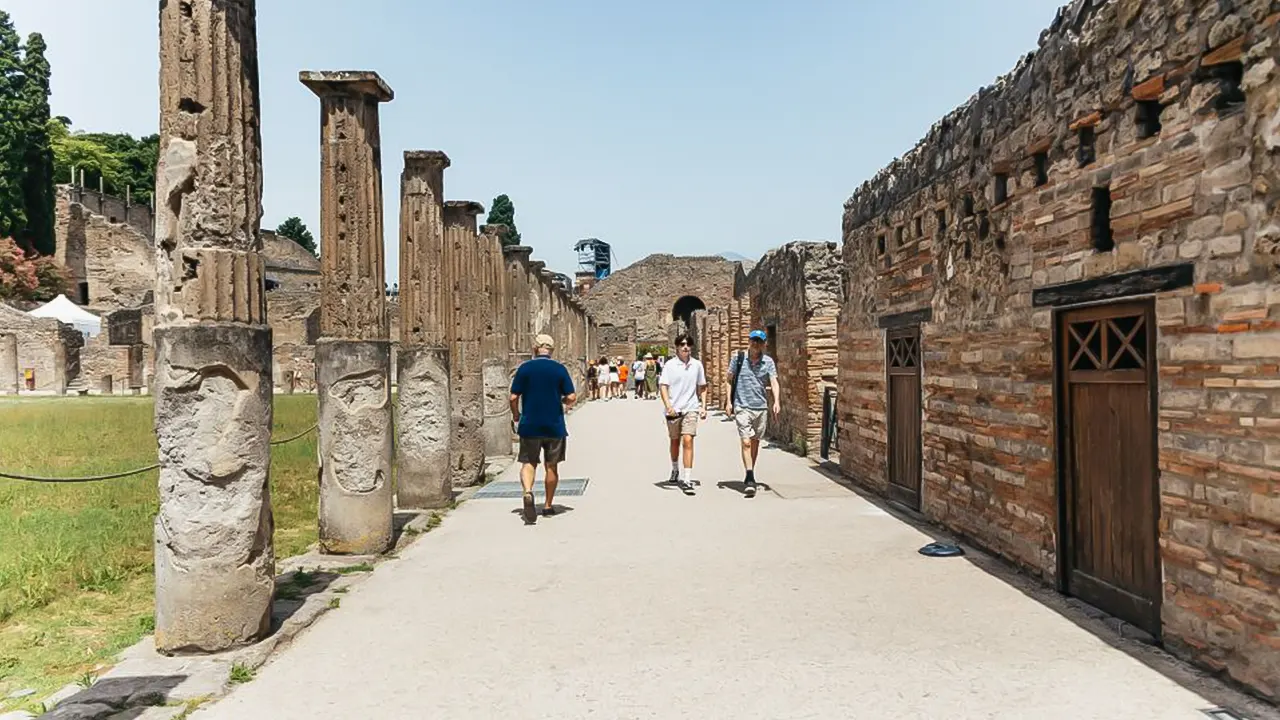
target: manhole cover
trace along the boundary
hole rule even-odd
[[[518,481],[491,482],[476,492],[472,499],[519,499],[522,495],[522,484]],[[561,478],[556,490],[556,497],[580,496],[584,494],[589,483],[589,478]],[[545,487],[542,480],[538,479],[534,486],[534,493],[537,498],[545,497]]]

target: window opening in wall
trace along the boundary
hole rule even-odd
[[[78,289],[79,305],[88,305],[90,301],[89,292],[89,282],[78,282]]]
[[[995,246],[998,250],[1003,251],[1006,247],[1006,237],[1004,233],[997,233],[994,239]]]
[[[109,222],[112,223],[117,223],[118,221],[116,216],[109,216]]]
[[[895,249],[900,248],[905,244],[905,229],[902,225],[895,229],[895,238],[894,245]]]
[[[877,239],[877,254],[881,256],[885,255],[886,251],[886,235],[880,235]]]
[[[923,231],[923,219],[922,215],[917,215],[914,220],[915,224],[915,236],[918,238],[922,238],[924,234]]]
[[[1048,156],[1047,152],[1040,152],[1033,155],[1035,179],[1035,184],[1037,187],[1045,185],[1048,181]]]
[[[987,239],[990,233],[990,225],[989,218],[986,212],[979,213],[979,227],[978,232],[980,241]]]
[[[971,241],[966,240],[963,244],[963,257],[967,260],[971,259],[972,253]]]
[[[966,195],[963,200],[963,213],[964,217],[972,217],[974,213],[974,201],[972,195]]]
[[[1237,61],[1219,64],[1209,67],[1208,71],[1211,77],[1217,80],[1219,88],[1219,93],[1214,101],[1214,108],[1220,112],[1227,112],[1243,107],[1245,102],[1245,95],[1241,87],[1244,71],[1242,62]]]
[[[1157,100],[1145,100],[1136,102],[1135,119],[1138,130],[1137,135],[1139,139],[1149,138],[1159,134],[1162,128],[1160,117],[1164,106]]]
[[[946,234],[947,224],[946,209],[939,209],[935,211],[936,215],[936,220],[939,236]]]
[[[1004,173],[996,173],[994,177],[994,203],[998,205],[1008,201],[1008,175]]]
[[[1111,212],[1112,200],[1110,187],[1094,187],[1092,193],[1091,232],[1092,242],[1095,249],[1099,251],[1111,251],[1114,247],[1111,223]]]
[[[1078,162],[1080,167],[1084,167],[1094,162],[1096,158],[1096,148],[1095,150],[1096,136],[1093,126],[1079,128],[1078,135],[1079,142],[1078,155]]]

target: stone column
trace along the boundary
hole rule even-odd
[[[452,429],[448,327],[452,324],[452,287],[446,288],[444,227],[443,222],[443,175],[451,160],[441,151],[405,151],[401,183],[400,252],[400,308],[399,392],[396,421],[397,439],[397,504],[403,508],[441,508],[453,501],[451,464]]]
[[[532,248],[525,246],[507,246],[503,250],[510,282],[509,291],[512,311],[509,319],[510,333],[510,347],[509,368],[512,374],[520,363],[530,356],[534,336],[531,331],[533,321],[530,301],[530,274],[528,268]]]
[[[485,338],[482,344],[482,371],[484,402],[483,431],[486,456],[499,457],[512,455],[511,425],[508,401],[510,385],[509,362],[508,316],[510,311],[507,277],[500,238],[506,226],[486,225],[481,227],[480,241],[482,250],[483,268],[489,299],[489,312]]]
[[[10,394],[17,395],[19,391],[19,366],[17,348],[17,336],[13,334],[0,334],[0,394]]]
[[[272,335],[266,319],[261,251],[261,168],[255,1],[190,0],[160,5],[160,115],[155,217],[156,280],[154,313],[155,413],[159,461],[159,507],[155,522],[155,643],[161,653],[219,651],[253,642],[268,633],[274,583],[273,524],[268,481],[272,416]]]
[[[482,205],[472,201],[446,201],[444,210],[445,242],[452,249],[454,292],[454,333],[450,356],[451,384],[451,407],[454,430],[451,449],[453,480],[454,487],[474,485],[483,479],[485,463],[484,454],[485,441],[482,428],[484,411],[481,341],[483,333],[485,291],[477,271],[477,215],[485,211]]]
[[[375,72],[302,72],[298,78],[321,99],[321,289],[320,332],[315,348],[319,427],[320,488],[319,497],[319,539],[322,552],[333,554],[371,554],[385,552],[392,543],[393,488],[391,471],[393,460],[392,406],[390,400],[390,346],[385,294],[379,104],[393,99],[392,91]]]

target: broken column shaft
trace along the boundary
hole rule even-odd
[[[321,254],[322,271],[320,329],[315,351],[319,422],[320,487],[319,508],[319,540],[323,552],[335,554],[372,554],[387,551],[392,541],[393,492],[391,471],[393,460],[392,406],[390,400],[390,347],[385,295],[380,144],[378,105],[394,98],[391,89],[373,72],[304,72],[299,79],[321,99]]]
[[[454,332],[450,355],[451,385],[451,409],[454,427],[451,450],[453,486],[469,486],[484,479],[484,438],[482,428],[484,410],[481,353],[486,294],[478,270],[477,214],[484,212],[483,206],[473,201],[447,201],[444,208],[445,240],[452,253],[452,277],[454,284]]]
[[[483,276],[488,293],[488,313],[482,347],[482,369],[484,402],[483,427],[485,455],[495,457],[512,455],[511,427],[509,405],[510,374],[508,368],[508,317],[510,310],[506,269],[500,240],[506,225],[484,225],[480,237]]]
[[[397,503],[402,508],[441,508],[453,500],[450,455],[453,429],[449,363],[453,294],[445,268],[449,256],[445,251],[443,216],[443,175],[450,162],[446,154],[438,151],[406,151],[401,179],[400,270],[401,335],[398,362],[399,388],[396,419],[397,437]]]
[[[156,197],[155,418],[159,457],[159,507],[155,522],[155,644],[160,653],[220,651],[253,642],[268,633],[274,584],[273,524],[268,481],[272,416],[272,333],[266,321],[261,235],[261,164],[255,1],[192,0],[160,4],[160,118]]]

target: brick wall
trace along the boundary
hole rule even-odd
[[[914,310],[922,320],[923,513],[952,528],[1050,582],[1059,573],[1053,295],[1067,282],[1111,296],[1154,297],[1158,330],[1156,342],[1163,640],[1168,647],[1271,698],[1280,697],[1280,377],[1280,165],[1280,85],[1277,80],[1279,8],[1264,0],[1238,2],[1129,0],[1100,5],[1077,2],[1063,10],[1032,53],[1014,71],[939,122],[919,145],[859,189],[844,206],[843,259],[848,273],[839,327],[841,464],[846,473],[875,489],[886,486],[885,325]],[[1163,267],[1172,277],[1178,264],[1190,264],[1184,280],[1143,288],[1121,274]]]
[[[596,323],[618,326],[634,323],[636,327],[635,341],[641,343],[668,343],[674,304],[684,296],[696,296],[706,308],[725,306],[733,296],[733,284],[741,263],[718,257],[685,257],[666,254],[655,254],[615,272],[609,277],[597,282],[579,299]]]

